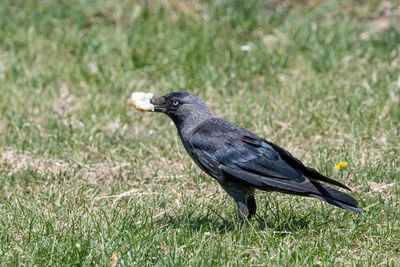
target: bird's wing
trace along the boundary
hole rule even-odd
[[[265,186],[274,186],[270,183],[288,183],[302,187],[311,182],[309,178],[326,182],[340,186],[348,189],[347,187],[338,182],[321,175],[316,170],[306,167],[298,160],[292,156],[289,152],[241,127],[219,118],[213,118],[202,123],[195,129],[189,140],[193,152],[200,162],[204,169],[208,169],[218,163],[221,171],[233,177],[238,177],[246,179],[242,181],[258,187]],[[244,172],[249,175],[243,175]]]
[[[302,162],[295,158],[290,153],[279,146],[273,143],[266,140],[263,140],[267,143],[274,149],[279,153],[280,157],[292,166],[293,166],[302,170],[303,174],[315,180],[321,181],[324,182],[341,187],[350,191],[351,191],[351,189],[345,185],[337,181],[327,177],[318,172],[316,169],[310,167],[306,167]]]

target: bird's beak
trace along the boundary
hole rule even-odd
[[[160,98],[152,99],[151,98],[150,103],[154,105],[154,112],[165,112],[166,110],[166,101],[165,97],[158,97]]]

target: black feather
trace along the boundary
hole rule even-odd
[[[313,179],[324,182],[341,187],[350,191],[351,191],[351,189],[345,185],[339,182],[325,176],[321,174],[316,170],[314,168],[306,167],[302,162],[295,158],[290,153],[279,146],[271,142],[267,141],[265,141],[269,144],[277,151],[284,160],[290,164],[299,168],[304,172],[304,174]]]

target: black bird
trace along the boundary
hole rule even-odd
[[[267,191],[276,191],[320,199],[338,207],[355,212],[363,212],[354,198],[349,195],[326,186],[319,182],[323,182],[338,186],[351,191],[348,187],[339,182],[322,175],[316,170],[306,166],[281,147],[257,135],[250,131],[216,116],[200,98],[186,92],[173,92],[149,101],[155,106],[154,111],[164,113],[172,119],[176,126],[183,145],[188,153],[200,168],[215,179],[236,202],[238,207],[238,214],[241,221],[245,215],[249,219],[256,214],[256,202],[254,196],[255,189]]]

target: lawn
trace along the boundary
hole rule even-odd
[[[107,0],[69,1],[1,0],[0,5],[0,266],[61,266],[70,265],[127,266],[138,265],[185,266],[221,265],[286,266],[400,266],[400,6],[393,1],[301,1],[206,1],[127,1]],[[259,192],[256,197],[259,209],[255,219],[240,224],[236,217],[236,205],[214,180],[202,173],[185,152],[171,121],[165,115],[136,112],[128,100],[133,91],[149,91],[158,96],[176,90],[184,90],[200,96],[218,115],[247,128],[285,148],[308,165],[352,188],[352,195],[367,212],[362,214],[352,213],[316,200],[275,193]],[[337,171],[334,166],[341,161],[349,162],[346,168]]]

